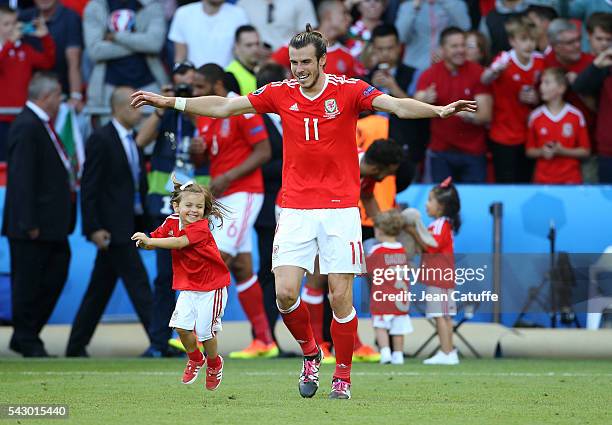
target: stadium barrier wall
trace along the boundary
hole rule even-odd
[[[492,250],[492,217],[489,212],[489,204],[501,201],[504,205],[502,247],[502,253],[520,253],[547,254],[550,247],[547,236],[552,219],[557,230],[556,250],[577,253],[600,253],[612,243],[612,186],[595,185],[591,186],[483,185],[458,185],[461,199],[463,225],[455,240],[455,252],[469,254],[490,254]],[[87,286],[94,261],[96,250],[81,234],[80,219],[70,240],[72,257],[68,280],[49,323],[64,324],[72,322]],[[124,287],[120,283],[115,290],[103,318],[107,322],[135,321],[136,317]],[[8,292],[9,252],[7,238],[0,238],[0,318],[6,317],[10,312]],[[514,270],[513,279],[522,281],[520,285],[510,282],[503,287],[504,297],[525,298],[525,288],[540,281],[545,270],[531,270],[532,276],[522,276]],[[413,185],[397,196],[397,202],[418,208],[425,218],[425,204],[431,185]],[[246,320],[236,296],[234,284],[229,289],[230,294],[224,320]],[[151,280],[155,277],[155,254],[151,251],[140,251]],[[361,305],[363,284],[355,285],[355,299],[360,317],[368,316]],[[502,323],[512,325],[518,312],[502,315]],[[477,313],[473,320],[480,321],[491,321],[491,313]],[[547,325],[546,316],[534,314],[527,319]],[[4,202],[5,188],[0,189],[0,221]],[[258,265],[257,252],[254,252],[254,264]],[[584,326],[584,316],[580,320]]]

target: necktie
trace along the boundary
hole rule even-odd
[[[137,145],[132,133],[128,133],[127,137],[128,143],[129,156],[128,160],[133,178],[134,184],[134,210],[137,215],[143,214],[143,208],[141,199],[140,194],[139,182],[140,178],[140,165]]]

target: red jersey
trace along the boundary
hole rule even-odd
[[[246,114],[224,118],[198,117],[197,126],[199,134],[203,137],[210,162],[210,176],[214,178],[240,165],[251,155],[254,145],[268,139],[268,134],[261,116],[252,114]],[[263,178],[261,168],[258,168],[251,173],[232,182],[222,196],[226,196],[238,192],[263,193]]]
[[[327,48],[326,63],[324,71],[329,74],[343,75],[350,77],[365,75],[365,70],[362,64],[351,54],[350,50],[339,43],[335,43]],[[271,56],[272,60],[290,70],[290,62],[288,45],[284,45],[275,51]]]
[[[230,274],[220,254],[209,227],[209,221],[205,218],[182,228],[178,214],[172,214],[166,218],[163,224],[150,234],[152,238],[180,237],[184,235],[189,239],[190,245],[184,248],[171,250],[173,275],[173,290],[199,291],[203,292],[210,291],[229,286],[230,282]]]
[[[359,113],[364,110],[372,110],[372,100],[383,93],[363,81],[326,74],[323,89],[318,95],[311,97],[306,96],[295,79],[271,83],[248,95],[251,104],[258,113],[274,112],[280,115],[283,125],[283,148],[282,199],[281,204],[282,208],[313,209],[340,208],[357,207],[360,195],[360,174],[356,142],[356,125]]]
[[[437,95],[436,104],[445,105],[461,99],[472,100],[479,94],[488,93],[488,89],[479,80],[484,69],[478,64],[466,60],[464,65],[458,68],[456,72],[451,72],[443,62],[436,63],[422,73],[416,86],[418,91],[427,89],[431,84],[435,84]],[[485,154],[486,148],[485,142],[486,136],[485,127],[468,123],[456,115],[445,119],[431,119],[431,136],[429,148],[434,152],[455,151],[475,155]]]
[[[428,246],[426,251],[423,255],[422,262],[422,280],[426,285],[435,286],[443,288],[455,288],[454,271],[454,242],[452,226],[447,217],[440,217],[434,221],[428,226],[428,230],[439,246],[435,247]]]
[[[391,243],[387,242],[383,242],[372,247],[371,251],[366,258],[366,264],[372,281],[370,306],[371,314],[382,315],[386,314],[403,315],[408,313],[409,302],[408,295],[410,290],[410,286],[407,255],[401,243],[397,242]],[[394,270],[392,274],[385,276],[384,271],[388,269]],[[383,299],[382,295],[388,296]],[[389,297],[391,294],[393,298]]]
[[[552,48],[544,57],[545,64],[545,68],[557,67],[563,69],[567,72],[578,74],[585,70],[594,60],[594,56],[587,53],[581,53],[580,60],[572,64],[566,65],[562,65],[558,60]],[[596,114],[587,106],[579,95],[571,89],[571,84],[566,93],[565,99],[571,104],[581,111],[585,118],[589,129],[595,129]]]
[[[520,63],[515,51],[511,50],[509,54],[509,62],[507,66],[491,85],[493,100],[493,116],[490,131],[490,136],[493,141],[507,145],[514,145],[525,144],[527,137],[527,123],[532,106],[519,101],[519,94],[525,87],[536,88],[542,71],[544,67],[544,59],[540,53],[534,52],[528,64],[524,65]]]
[[[566,104],[559,114],[553,115],[545,105],[541,106],[534,110],[530,117],[527,148],[541,148],[548,143],[556,141],[560,142],[563,147],[570,148],[584,147],[588,149],[590,145],[586,122],[581,112],[570,104]],[[556,156],[551,159],[537,158],[534,176],[534,183],[557,184],[582,184],[581,163],[579,159],[560,156]]]
[[[19,40],[15,42],[7,41],[0,47],[0,87],[2,87],[2,96],[0,99],[0,107],[23,107],[27,99],[28,89],[28,85],[35,68],[38,69],[51,69],[55,63],[55,58],[56,46],[50,34],[40,38],[42,49],[40,52],[28,44],[26,44]],[[9,122],[14,120],[15,115],[0,115],[0,121]]]

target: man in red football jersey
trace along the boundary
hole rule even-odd
[[[355,273],[364,273],[364,255],[361,249],[361,226],[358,205],[360,193],[359,164],[356,143],[356,124],[360,110],[376,110],[394,114],[402,118],[445,118],[462,111],[475,112],[476,102],[460,100],[445,106],[434,106],[408,98],[399,99],[382,93],[363,81],[327,74],[323,71],[326,61],[326,40],[308,24],[306,30],[291,39],[289,51],[294,79],[271,83],[246,96],[229,98],[216,96],[207,96],[187,99],[161,96],[153,93],[140,91],[133,96],[133,106],[153,105],[157,107],[172,108],[206,116],[221,117],[252,113],[274,112],[282,117],[284,142],[282,209],[274,242],[272,264],[276,285],[277,303],[285,324],[301,347],[304,355],[302,372],[299,381],[299,392],[304,397],[313,397],[318,388],[321,353],[312,332],[308,310],[299,300],[300,288],[305,271],[313,272],[315,256],[319,254],[320,273],[328,274],[332,308],[334,315],[330,331],[336,348],[336,364],[330,398],[350,399],[350,374],[357,319],[352,303],[352,284]]]

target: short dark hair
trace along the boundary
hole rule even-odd
[[[532,13],[536,14],[539,18],[544,19],[551,21],[558,18],[558,14],[554,8],[546,6],[540,5],[530,5],[527,10],[527,14]]]
[[[222,81],[225,82],[226,74],[222,67],[215,63],[208,63],[199,67],[196,72],[203,76],[209,83],[214,84],[218,81]]]
[[[241,94],[241,90],[240,85],[234,74],[226,71],[225,76],[223,80],[223,84],[226,90],[233,92],[237,94]]]
[[[448,37],[458,34],[465,35],[465,31],[455,26],[451,26],[446,28],[441,32],[441,33],[439,37],[439,43],[441,47],[445,42]]]
[[[300,49],[305,47],[309,45],[314,45],[317,59],[320,60],[322,56],[326,54],[327,48],[327,41],[321,33],[312,29],[311,23],[307,23],[305,31],[299,33],[292,37],[288,46],[296,49]]]
[[[235,36],[234,39],[235,43],[238,43],[242,34],[242,33],[249,32],[257,32],[257,30],[254,26],[250,25],[246,24],[248,25],[243,25],[238,27],[235,32]]]
[[[569,87],[569,83],[567,77],[566,71],[562,68],[558,67],[550,67],[552,68],[547,68],[543,71],[542,75],[551,75],[555,80],[558,84],[563,85],[567,87]]]
[[[256,75],[256,80],[258,88],[272,82],[285,80],[286,76],[286,72],[285,68],[281,65],[276,63],[265,63],[259,70]]]
[[[399,35],[397,30],[395,26],[390,24],[381,24],[377,26],[372,30],[370,41],[373,42],[375,38],[380,37],[384,37],[392,35],[399,41]]]
[[[586,23],[586,27],[589,34],[593,33],[596,27],[598,27],[605,32],[612,34],[612,13],[599,12],[595,12],[587,19]]]
[[[403,147],[393,139],[377,139],[369,146],[365,153],[365,157],[364,158],[367,163],[384,166],[388,166],[398,164],[402,162],[404,155]]]

